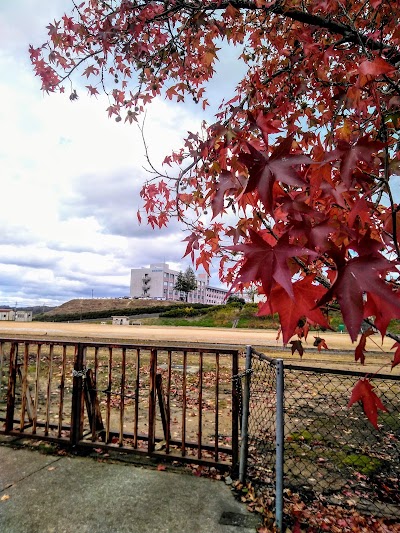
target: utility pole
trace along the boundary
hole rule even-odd
[[[93,300],[93,289],[91,290],[92,296],[91,296]]]

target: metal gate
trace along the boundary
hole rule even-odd
[[[0,433],[52,441],[64,445],[118,450],[155,457],[231,469],[238,464],[239,415],[239,398],[231,377],[238,374],[238,350],[208,348],[178,347],[88,342],[4,339],[0,341],[0,420],[3,424]]]

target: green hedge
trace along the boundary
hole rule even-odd
[[[210,312],[209,308],[195,308],[191,306],[189,307],[183,307],[172,309],[160,314],[160,318],[175,318],[186,317],[199,316]]]

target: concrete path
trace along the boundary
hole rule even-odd
[[[194,533],[255,533],[259,518],[246,511],[244,505],[235,500],[229,486],[223,482],[167,471],[159,471],[127,464],[100,462],[88,457],[45,455],[27,448],[14,448],[9,445],[0,445],[0,533]]]

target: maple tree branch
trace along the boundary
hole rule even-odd
[[[169,19],[171,15],[190,10],[192,13],[192,18],[195,13],[216,12],[224,10],[231,6],[237,9],[242,9],[252,11],[258,11],[281,16],[305,24],[324,29],[331,33],[343,36],[342,42],[360,44],[364,49],[368,49],[384,53],[387,61],[395,66],[400,60],[400,52],[396,47],[385,44],[366,35],[357,30],[352,19],[347,24],[307,12],[309,11],[294,9],[286,9],[280,1],[268,7],[259,6],[255,0],[237,0],[223,1],[219,0],[208,4],[204,4],[200,2],[178,2],[174,5],[160,13],[152,16],[146,20],[146,23]],[[145,7],[145,5],[134,7],[136,8]],[[360,9],[356,16],[359,16]]]
[[[336,0],[341,9],[345,17],[349,20],[349,24],[351,28],[352,32],[358,36],[358,40],[364,52],[364,53],[367,57],[371,55],[369,53],[367,50],[365,45],[360,38],[360,35],[356,28],[354,23],[355,19],[351,19],[351,18],[347,11],[340,0]],[[381,50],[382,46],[382,42],[380,42],[380,46],[379,49]],[[348,43],[348,40],[344,41]]]
[[[173,178],[168,175],[169,174],[164,174],[159,171],[156,169],[151,161],[149,154],[148,146],[145,139],[144,132],[144,128],[146,117],[146,113],[143,119],[142,124],[143,125],[138,125],[139,130],[141,134],[143,144],[145,151],[145,157],[151,169],[152,170],[149,170],[143,167],[146,172],[152,173],[156,175],[154,179],[161,178],[163,177],[169,180],[173,180],[178,178]]]
[[[70,76],[79,66],[90,58],[101,53],[101,49],[97,50],[93,51],[83,57],[77,62],[73,65],[66,75],[59,79],[59,81],[53,86],[55,87],[59,85],[65,81],[66,79],[70,79],[71,82]]]
[[[389,181],[390,180],[389,167],[390,163],[389,159],[388,132],[387,125],[384,118],[384,113],[383,112],[381,122],[381,128],[383,139],[385,143],[384,152],[384,179],[383,179],[389,199],[391,208],[392,226],[392,236],[393,242],[398,259],[400,259],[400,250],[398,241],[397,230],[397,212],[395,208],[395,204]]]
[[[388,84],[399,94],[400,94],[400,85],[386,75],[383,76],[383,77]]]
[[[386,337],[391,338],[391,339],[397,341],[395,342],[400,342],[400,336],[397,335],[389,332],[386,332],[385,335]],[[364,318],[363,321],[371,327],[376,328],[376,327],[373,321],[372,321],[368,318]]]
[[[382,49],[382,43],[362,34],[357,30],[348,25],[307,12],[294,9],[285,9],[279,2],[269,7],[259,7],[255,1],[237,0],[232,0],[228,2],[219,1],[204,7],[204,10],[211,10],[226,9],[230,4],[237,9],[260,10],[273,14],[279,15],[305,24],[314,26],[327,30],[331,33],[342,35],[346,40],[346,42],[355,44],[360,43],[366,48],[383,52],[385,52],[386,60],[395,65],[400,59],[400,51],[393,46],[387,45]]]

